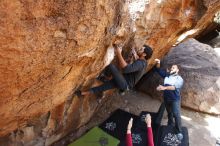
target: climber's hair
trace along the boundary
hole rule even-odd
[[[145,59],[147,60],[150,59],[153,53],[153,52],[152,48],[146,45],[143,45],[144,49],[144,53],[146,53]]]

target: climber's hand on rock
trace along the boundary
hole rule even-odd
[[[131,51],[133,55],[136,55],[137,53],[134,47],[133,49],[132,47]]]
[[[117,54],[121,54],[122,52],[122,47],[120,47],[116,45],[116,47],[114,47],[116,55]]]
[[[160,68],[160,60],[159,59],[155,59],[157,69],[158,68]]]
[[[131,51],[133,55],[135,60],[136,60],[140,57],[137,55],[136,49],[135,51],[135,47],[134,49],[133,47]]]
[[[158,64],[160,64],[160,60],[159,59],[155,59],[155,62]]]

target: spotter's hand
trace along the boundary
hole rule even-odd
[[[159,59],[155,59],[155,62],[159,64],[160,64],[160,60]]]
[[[159,92],[160,91],[166,90],[166,87],[161,85],[160,85],[156,88]]]

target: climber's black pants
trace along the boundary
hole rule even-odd
[[[180,107],[181,109],[180,104],[180,100],[176,100],[178,101],[167,101],[163,102],[165,103],[165,105],[168,115],[168,125],[174,125],[173,119],[175,119],[175,127],[177,131],[177,133],[180,133],[181,131],[181,118]]]
[[[94,87],[89,90],[93,93],[100,93],[100,92],[112,89],[117,88],[121,90],[126,90],[128,89],[128,85],[124,77],[116,67],[115,65],[111,64],[107,66],[106,69],[107,72],[112,75],[112,79],[103,83],[102,85],[95,87]]]

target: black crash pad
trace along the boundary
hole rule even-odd
[[[175,127],[171,126],[161,126],[159,129],[159,134],[158,132],[157,139],[158,143],[157,146],[189,146],[189,142],[188,131],[186,127],[182,127],[183,138],[180,142],[178,139],[175,132]]]
[[[134,129],[137,121],[138,120],[138,116],[135,115],[127,112],[123,110],[119,109],[117,109],[117,110],[113,112],[109,118],[99,125],[99,127],[109,134],[116,138],[120,140],[124,140],[126,135],[127,130],[127,126],[129,121],[132,116],[133,120],[133,125],[132,129]]]

